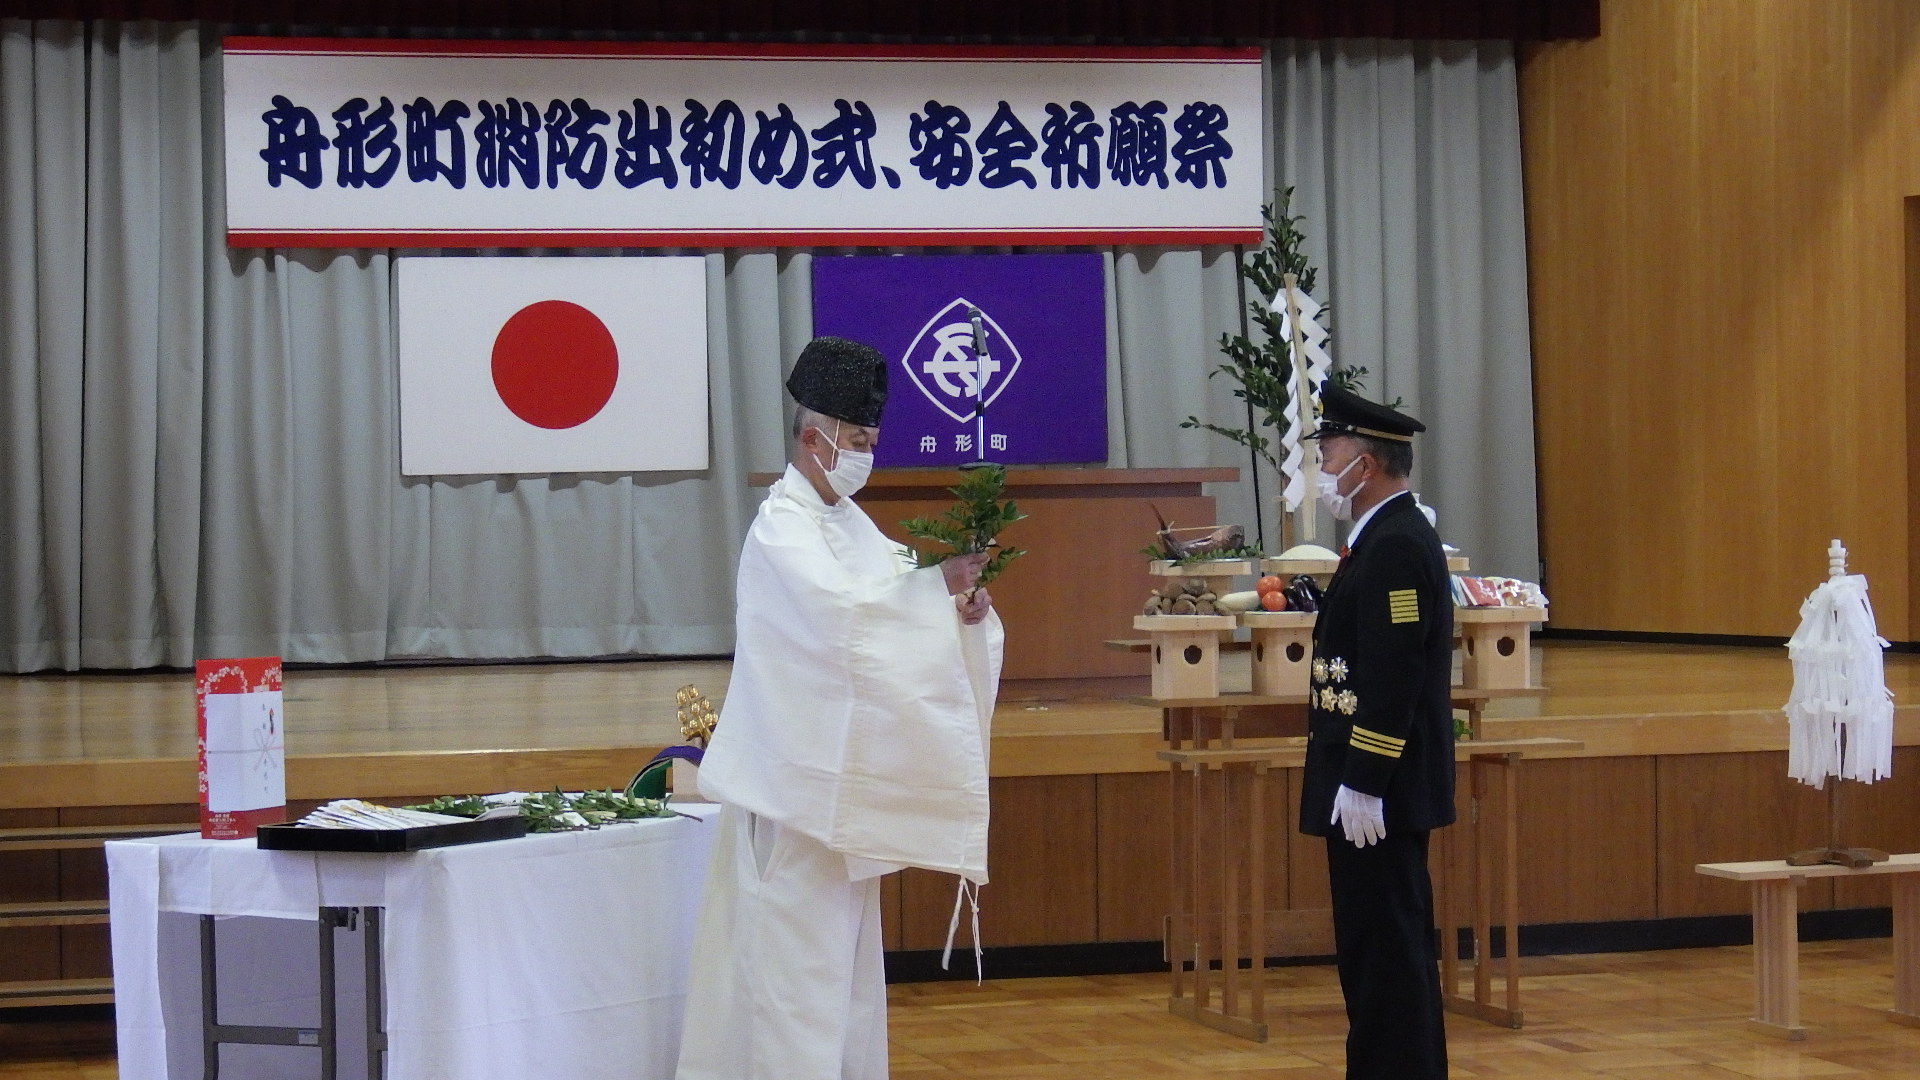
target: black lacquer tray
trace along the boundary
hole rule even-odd
[[[529,823],[522,817],[512,816],[399,829],[341,829],[298,826],[292,823],[261,826],[257,832],[257,845],[259,849],[280,850],[352,852],[403,852],[520,837],[527,833]]]

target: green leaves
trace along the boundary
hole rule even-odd
[[[674,816],[663,800],[637,799],[611,789],[587,791],[571,796],[557,788],[551,791],[527,794],[518,804],[519,815],[527,820],[529,832],[549,832],[596,828],[608,822]],[[461,817],[475,818],[492,808],[482,796],[440,796],[427,803],[407,808]]]
[[[1288,188],[1277,208],[1271,204],[1261,209],[1266,225],[1266,241],[1239,264],[1237,270],[1248,287],[1247,316],[1258,331],[1257,336],[1221,334],[1219,346],[1229,360],[1210,373],[1210,378],[1224,374],[1238,384],[1232,395],[1246,402],[1256,423],[1245,429],[1215,425],[1191,415],[1180,423],[1181,428],[1207,430],[1246,447],[1278,470],[1280,464],[1272,451],[1272,440],[1261,430],[1284,426],[1292,395],[1293,365],[1281,315],[1270,308],[1268,300],[1283,287],[1285,274],[1294,273],[1298,287],[1311,292],[1318,274],[1307,262],[1298,225],[1302,219],[1288,214],[1292,189]]]
[[[408,809],[451,816],[474,818],[479,816],[487,810],[488,806],[482,796],[472,795],[470,796],[440,796],[427,803],[406,807]]]
[[[1309,264],[1304,248],[1305,237],[1298,226],[1305,218],[1289,214],[1292,188],[1286,188],[1277,207],[1270,204],[1261,209],[1266,230],[1264,243],[1238,265],[1238,272],[1248,287],[1247,316],[1258,332],[1255,336],[1221,334],[1220,348],[1229,360],[1210,373],[1210,378],[1224,374],[1238,384],[1232,395],[1249,404],[1255,422],[1248,430],[1219,426],[1189,415],[1179,427],[1209,431],[1248,448],[1278,470],[1280,465],[1272,450],[1272,440],[1261,432],[1267,428],[1284,428],[1292,398],[1294,373],[1289,338],[1284,330],[1282,314],[1269,307],[1269,300],[1283,288],[1285,274],[1293,273],[1299,290],[1312,293],[1317,285],[1317,270]],[[1330,376],[1335,383],[1358,393],[1368,369],[1335,367]],[[1321,305],[1321,320],[1330,329],[1330,305]]]
[[[960,483],[949,489],[958,501],[938,517],[918,517],[902,522],[903,529],[913,537],[945,546],[945,551],[917,546],[909,549],[918,567],[934,566],[955,555],[993,552],[978,581],[982,586],[1000,574],[1024,550],[1000,545],[996,538],[1007,527],[1024,518],[1014,501],[999,502],[1005,486],[1005,468],[996,464],[962,471]]]
[[[1259,548],[1249,545],[1239,546],[1190,554],[1177,559],[1169,560],[1173,566],[1191,566],[1209,562],[1233,560],[1259,560],[1265,558],[1265,553]],[[1165,559],[1165,553],[1156,553],[1159,549],[1152,547],[1143,550],[1155,559]]]

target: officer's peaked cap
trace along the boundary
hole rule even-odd
[[[1393,441],[1412,443],[1414,434],[1426,431],[1425,425],[1418,420],[1386,406],[1366,399],[1329,380],[1322,384],[1320,395],[1320,425],[1308,438],[1322,438],[1338,435],[1357,435]]]

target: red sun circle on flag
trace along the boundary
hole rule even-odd
[[[560,300],[545,300],[526,305],[509,317],[495,338],[492,351],[492,378],[500,399],[514,415],[529,424],[546,429],[567,429],[587,422],[604,408],[613,393],[619,374],[618,351],[611,332],[595,314],[580,305]]]

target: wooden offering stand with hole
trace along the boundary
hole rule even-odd
[[[1530,635],[1533,626],[1547,620],[1546,608],[1526,606],[1476,608],[1455,608],[1454,621],[1462,650],[1462,685],[1473,688],[1490,689],[1526,688],[1532,686]]]
[[[1277,611],[1251,611],[1238,616],[1239,624],[1251,631],[1249,646],[1252,656],[1252,690],[1255,695],[1305,695],[1309,690],[1313,630],[1317,616],[1311,612]]]
[[[1147,632],[1150,643],[1153,698],[1211,698],[1219,696],[1219,651],[1222,638],[1230,635],[1238,623],[1232,614],[1170,614],[1135,616],[1133,628]],[[1149,573],[1158,577],[1205,581],[1206,590],[1218,597],[1230,591],[1234,577],[1252,574],[1254,565],[1248,560],[1215,560],[1181,565],[1162,560],[1151,563]]]
[[[1221,631],[1231,632],[1237,623],[1234,615],[1145,615],[1134,617],[1134,627],[1148,633],[1152,678],[1151,692],[1154,699],[1214,698],[1219,695],[1219,656]]]

